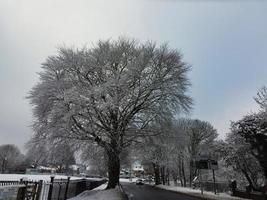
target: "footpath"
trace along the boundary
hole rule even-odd
[[[187,195],[204,199],[209,200],[249,200],[247,199],[236,197],[234,197],[226,193],[221,193],[215,194],[212,192],[210,192],[204,191],[202,196],[201,191],[202,190],[189,188],[174,186],[158,185],[154,187],[160,188],[166,190],[172,191],[183,194]]]
[[[125,200],[125,197],[123,192],[120,187],[116,187],[115,189],[105,190],[105,189],[107,186],[107,184],[104,184],[92,190],[90,190],[86,191],[75,197],[68,200]]]

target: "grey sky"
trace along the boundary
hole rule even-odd
[[[44,1],[32,0],[0,0],[0,89],[1,93],[0,104],[0,144],[7,143],[16,143],[21,149],[32,133],[29,127],[31,123],[31,108],[25,98],[28,92],[38,79],[36,72],[40,71],[40,65],[46,57],[56,52],[55,46],[64,44],[68,46],[81,46],[95,41],[99,39],[116,38],[121,35],[133,37],[143,41],[149,39],[161,42],[168,41],[171,47],[179,49],[183,52],[185,61],[189,62],[194,67],[190,75],[193,84],[191,92],[196,102],[191,117],[209,121],[216,127],[222,138],[228,130],[230,120],[240,119],[242,115],[257,110],[257,106],[252,99],[258,88],[267,84],[267,28],[266,24],[267,18],[267,1],[258,0],[227,0],[223,1],[213,0],[199,0],[195,1],[177,0],[114,0],[110,1],[104,0],[48,0]]]

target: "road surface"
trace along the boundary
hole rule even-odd
[[[128,195],[130,198],[130,200],[199,200],[199,198],[193,197],[192,197],[174,192],[161,189],[148,185],[136,185],[133,183],[121,183],[124,190]]]

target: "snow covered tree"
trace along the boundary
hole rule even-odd
[[[189,126],[189,121],[190,123],[191,119],[186,119],[182,118],[175,121],[174,120],[173,133],[173,137],[171,145],[172,143],[173,148],[171,156],[173,163],[173,170],[177,170],[177,173],[173,172],[173,175],[175,175],[178,177],[174,177],[174,180],[179,179],[182,186],[186,187],[188,178],[187,179],[188,169],[190,170],[190,157],[188,147],[190,139],[190,134],[186,133]]]
[[[235,128],[232,128],[231,132],[227,135],[226,141],[221,145],[217,147],[217,151],[218,151],[222,152],[220,153],[221,157],[225,160],[227,166],[231,166],[235,172],[242,174],[246,179],[250,186],[255,190],[259,190],[260,183],[260,179],[263,175],[261,168],[258,161],[251,153],[250,144],[246,142],[244,138],[235,132]],[[231,125],[234,126],[234,124]]]
[[[192,158],[193,157],[204,151],[208,151],[209,147],[218,135],[216,129],[208,122],[196,119],[194,120],[189,120],[188,123],[187,127],[185,127],[187,133],[189,138],[188,145],[189,152]]]
[[[65,141],[61,142],[60,142],[52,144],[52,145],[50,144],[48,148],[49,148],[48,162],[52,165],[57,167],[59,173],[66,172],[64,173],[68,173],[70,172],[69,168],[71,164],[72,165],[76,164],[75,155],[74,149],[70,146],[70,144]]]
[[[170,143],[171,137],[172,120],[165,117],[165,119],[159,119],[149,126],[149,130],[154,129],[154,136],[142,138],[138,143],[134,145],[136,157],[147,169],[152,169],[155,179],[155,184],[157,185],[162,183],[165,184],[165,170],[168,166],[169,162],[169,151],[172,146]]]
[[[244,117],[240,120],[239,121],[234,123],[232,127],[234,131],[237,134],[244,138],[246,142],[250,144],[250,148],[251,152],[255,158],[259,161],[259,163],[263,170],[266,181],[267,183],[267,129],[267,117],[265,112],[260,112],[262,113],[248,115]]]
[[[52,166],[58,168],[58,172],[62,173],[63,172],[69,173],[69,166],[76,163],[75,158],[75,151],[77,147],[73,147],[73,145],[67,141],[48,141],[38,141],[37,138],[33,137],[27,144],[26,146],[27,150],[27,157],[30,161],[31,163],[34,167],[41,166]]]
[[[184,158],[186,156],[188,160],[192,162],[199,154],[206,154],[211,155],[210,148],[213,144],[218,135],[216,130],[209,122],[203,121],[196,119],[180,119],[177,123],[177,127],[176,127],[180,132],[183,131],[186,138],[185,140],[186,148],[187,155],[185,153]],[[193,179],[196,174],[196,170],[193,170],[193,168],[190,163],[189,166],[189,180],[190,188]]]
[[[122,150],[139,137],[149,134],[148,131],[141,131],[155,118],[169,112],[176,113],[183,110],[189,111],[192,99],[186,93],[190,84],[187,75],[190,67],[182,61],[182,56],[178,51],[169,49],[167,45],[162,45],[158,47],[155,43],[149,42],[142,44],[130,39],[121,39],[114,41],[100,41],[93,47],[80,49],[60,48],[57,55],[49,57],[42,65],[43,71],[39,73],[40,81],[32,89],[29,96],[33,109],[35,119],[33,127],[37,137],[52,140],[56,138],[77,140],[93,142],[104,148],[108,158],[108,167],[109,177],[108,188],[113,188],[119,183],[120,163],[119,156]]]
[[[49,161],[48,162],[49,153],[48,148],[45,141],[39,142],[34,142],[33,143],[32,138],[25,146],[27,150],[26,155],[26,156],[30,161],[31,164],[34,168],[38,166],[47,166]]]
[[[107,160],[106,155],[104,149],[97,145],[98,144],[93,144],[92,143],[88,144],[83,144],[83,148],[82,146],[81,151],[80,157],[81,161],[90,169],[88,170],[90,175],[99,175],[105,177],[107,174]]]

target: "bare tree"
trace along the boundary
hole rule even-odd
[[[167,45],[158,46],[151,42],[141,44],[129,39],[120,39],[116,41],[100,41],[94,47],[75,50],[68,48],[60,48],[57,56],[50,56],[42,66],[43,70],[40,74],[40,80],[31,91],[29,97],[34,108],[33,112],[35,117],[34,130],[38,138],[51,139],[60,138],[95,142],[104,149],[108,157],[108,167],[109,177],[108,188],[113,188],[119,183],[120,163],[119,156],[122,150],[138,138],[150,133],[146,131],[137,131],[144,129],[154,118],[169,112],[173,113],[190,108],[191,100],[186,93],[190,84],[187,77],[190,67],[182,61],[182,57],[178,51],[169,49]]]
[[[255,97],[254,98],[254,99],[260,106],[262,110],[266,112],[267,110],[267,89],[265,86],[263,87],[257,92],[257,96]]]

